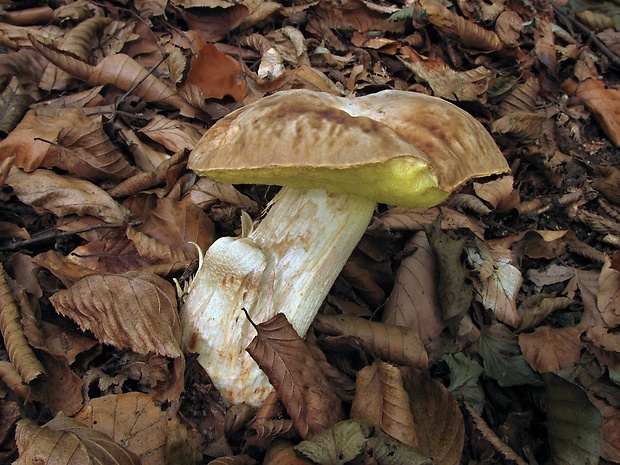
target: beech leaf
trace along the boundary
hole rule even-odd
[[[382,359],[401,365],[414,366],[425,369],[428,365],[428,355],[416,329],[370,321],[363,318],[344,315],[317,315],[314,321],[314,326],[319,332],[333,336],[340,335],[355,337],[361,340],[365,347],[377,354]]]
[[[116,202],[103,190],[94,184],[88,181],[64,175],[60,175],[48,170],[38,169],[29,174],[19,170],[13,169],[9,175],[6,183],[12,187],[15,194],[23,202],[41,212],[50,211],[60,218],[71,214],[88,215],[98,218],[108,223],[124,223],[128,212]]]
[[[306,347],[307,342],[301,339],[282,313],[279,313],[265,322],[255,326],[258,334],[246,349],[259,366],[266,374],[278,393],[279,398],[286,408],[302,438],[311,436],[337,423],[342,415],[341,402],[333,388],[324,375],[319,365],[312,355],[312,351]]]
[[[403,259],[396,274],[396,282],[383,311],[383,323],[414,328],[420,336],[421,341],[425,343],[437,337],[445,327],[440,318],[439,300],[437,294],[437,287],[435,258],[427,238],[424,232],[417,232],[407,244],[406,248],[413,251]]]
[[[392,437],[407,445],[412,447],[416,445],[417,441],[413,418],[409,403],[409,396],[403,385],[402,375],[399,368],[379,360],[359,371],[357,375],[356,390],[351,409],[351,418],[371,421]]]
[[[400,367],[405,388],[409,394],[411,411],[413,415],[414,426],[416,433],[417,443],[415,447],[420,453],[433,458],[436,465],[456,465],[460,463],[465,439],[465,426],[462,414],[455,399],[443,385],[430,377],[428,373],[416,369],[412,367]]]
[[[94,274],[82,278],[69,289],[57,292],[50,299],[57,312],[72,319],[84,330],[91,331],[99,341],[124,349],[128,348],[140,354],[154,353],[168,357],[180,357],[180,325],[177,309],[176,292],[172,284],[157,275],[124,273],[126,274]]]
[[[93,430],[111,437],[115,441],[125,446],[140,457],[142,465],[157,465],[165,463],[165,450],[170,432],[179,426],[178,420],[172,411],[163,409],[156,405],[154,395],[137,392],[132,392],[124,394],[116,395],[111,394],[89,401],[80,412],[76,415],[75,419],[88,426]]]
[[[115,442],[107,435],[91,429],[60,412],[55,418],[43,426],[38,426],[31,420],[20,420],[17,425],[16,438],[20,455],[13,465],[26,465],[36,463],[51,463],[61,465],[85,465],[105,463],[111,465],[141,465],[139,457]]]
[[[38,359],[28,342],[25,335],[20,312],[17,303],[12,294],[7,280],[9,279],[2,265],[0,263],[0,332],[11,362],[19,374],[24,383],[29,383],[45,372],[44,367]]]
[[[547,416],[547,427],[550,445],[555,463],[561,465],[585,464],[590,463],[594,464],[599,462],[599,457],[602,450],[602,440],[600,430],[602,419],[598,409],[589,401],[588,396],[582,389],[557,375],[550,373],[543,376],[546,396]]]
[[[487,375],[497,380],[500,386],[510,386],[526,384],[531,384],[535,386],[541,385],[541,380],[526,361],[521,352],[517,337],[504,326],[495,323],[495,325],[483,327],[478,344],[478,348],[483,360],[483,364]]]

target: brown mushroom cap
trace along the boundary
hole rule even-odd
[[[412,92],[389,90],[358,98],[346,98],[305,90],[295,90],[277,93],[240,109],[219,120],[203,137],[190,156],[189,167],[200,174],[224,182],[236,184],[267,184],[307,189],[320,188],[334,193],[358,195],[378,202],[406,207],[425,207],[436,205],[462,184],[473,178],[506,172],[509,168],[502,154],[484,127],[469,114],[452,104],[440,99]]]

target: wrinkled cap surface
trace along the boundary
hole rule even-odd
[[[469,179],[507,172],[509,168],[505,159],[492,138],[482,125],[469,114],[452,104],[441,99],[412,92],[391,90],[356,98],[346,98],[305,90],[294,90],[277,93],[246,106],[224,117],[208,130],[190,156],[189,167],[198,173],[220,181],[235,184],[267,184],[306,189],[319,188],[335,193],[358,195],[378,202],[406,207],[430,207],[440,202]]]

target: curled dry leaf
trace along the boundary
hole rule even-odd
[[[481,52],[491,52],[501,50],[503,47],[502,43],[496,33],[485,29],[472,22],[467,20],[451,11],[440,3],[428,0],[421,1],[423,9],[426,11],[428,21],[434,25],[441,33],[449,37],[459,40],[465,48]]]
[[[299,456],[295,453],[294,444],[291,442],[283,440],[274,440],[269,446],[266,452],[263,465],[310,465],[313,463]]]
[[[72,319],[84,330],[91,331],[99,341],[120,348],[128,348],[140,354],[154,353],[167,357],[180,357],[180,326],[177,310],[176,291],[169,282],[155,275],[125,273],[127,274],[95,274],[84,277],[73,285],[70,289],[57,292],[50,299],[57,312]]]
[[[401,371],[395,366],[378,360],[358,372],[356,382],[356,390],[351,409],[350,417],[354,419],[367,420],[375,424],[392,437],[409,446],[414,447],[418,444],[413,417],[409,403],[409,396],[404,387]]]
[[[57,49],[52,44],[43,42],[39,39],[31,35],[30,39],[35,49],[51,62],[68,73],[94,86],[110,84],[138,96],[146,101],[179,109],[184,116],[191,117],[198,117],[198,110],[193,107],[172,88],[158,78],[129,56],[121,53],[107,56],[96,66],[92,66],[68,53]]]
[[[384,323],[412,328],[419,334],[422,343],[426,343],[439,335],[443,330],[445,326],[439,318],[439,303],[437,295],[436,269],[435,258],[425,233],[418,231],[406,245],[412,252],[402,260],[396,275],[396,282],[384,308],[383,319]]]
[[[527,113],[535,111],[539,92],[540,92],[540,84],[536,78],[529,78],[522,84],[513,89],[502,101],[499,106],[499,112],[500,116],[505,116],[513,113],[522,112]]]
[[[184,150],[191,150],[195,147],[202,136],[204,129],[196,125],[180,120],[169,119],[162,115],[155,115],[153,119],[143,128],[139,131],[151,139],[159,143],[171,151],[176,152]]]
[[[73,214],[82,215],[89,215],[100,219],[108,223],[124,223],[127,214],[126,210],[113,200],[105,191],[88,181],[64,175],[60,175],[48,170],[38,169],[30,173],[26,173],[20,170],[13,169],[5,182],[12,187],[15,194],[21,201],[31,206],[39,212],[50,211],[56,216],[61,217]]]
[[[166,181],[166,177],[168,170],[177,165],[185,162],[187,156],[186,151],[182,150],[177,152],[160,163],[155,169],[138,173],[131,177],[117,184],[108,190],[109,195],[113,197],[128,197],[155,186]]]
[[[361,340],[364,345],[383,359],[402,365],[415,366],[423,369],[428,366],[428,354],[415,329],[371,321],[361,318],[343,315],[317,315],[313,324],[316,330],[322,333],[330,335],[343,335],[355,337]]]
[[[7,281],[9,279],[2,265],[0,263],[0,332],[11,362],[19,374],[23,382],[27,384],[46,372],[45,369],[35,354],[28,342],[25,335],[21,320],[22,318],[16,301],[13,296],[9,285]]]
[[[228,95],[232,97],[237,101],[242,101],[246,94],[246,84],[245,75],[239,63],[233,58],[219,51],[215,45],[207,43],[200,50],[197,56],[192,62],[187,78],[189,83],[195,85],[200,88],[205,98],[214,98],[221,99]]]
[[[411,367],[400,367],[405,388],[409,395],[410,403],[417,443],[415,449],[429,457],[433,457],[436,465],[456,465],[460,463],[465,436],[465,426],[461,411],[455,399],[441,383],[431,378],[427,372],[423,372]]]
[[[514,258],[511,251],[498,247],[488,247],[480,241],[479,246],[474,248],[468,247],[466,248],[469,261],[475,272],[473,283],[479,298],[485,308],[492,310],[497,319],[515,328],[520,324],[520,317],[517,311],[517,297],[523,281],[520,270],[513,265]]]
[[[201,251],[207,250],[215,238],[215,228],[213,223],[202,209],[190,203],[179,204],[176,200],[168,198],[158,199],[156,207],[148,212],[142,225],[135,227],[138,231],[162,244],[182,253],[179,259],[190,260],[196,257],[198,252],[192,243],[197,244]],[[143,256],[147,257],[150,255],[142,253],[141,244],[134,241],[138,250]]]
[[[493,122],[491,126],[491,131],[498,136],[504,136],[508,137],[515,142],[525,145],[530,145],[536,142],[540,136],[542,129],[542,123],[548,118],[544,112],[519,112],[505,115]]]
[[[14,465],[24,465],[36,463],[50,463],[72,465],[84,465],[104,463],[112,465],[141,465],[139,457],[112,440],[109,436],[91,429],[60,412],[53,420],[40,427],[30,420],[20,420],[17,425],[16,439],[20,455]]]
[[[483,101],[494,79],[494,73],[487,68],[481,66],[467,71],[455,71],[441,59],[421,59],[415,54],[409,53],[406,58],[401,58],[402,63],[414,73],[419,80],[426,82],[433,91],[433,95],[449,100],[460,102],[466,101],[477,102]]]
[[[55,143],[60,132],[67,127],[80,125],[85,116],[82,110],[76,109],[63,109],[51,114],[42,110],[32,109],[26,113],[14,130],[10,132],[4,140],[0,142],[1,158],[14,157],[14,165],[29,172],[41,167],[52,167],[56,161],[58,151]]]
[[[610,259],[606,257],[599,279],[599,293],[597,299],[597,303],[603,320],[608,327],[613,328],[620,325],[620,272],[612,268]]]
[[[259,366],[267,375],[271,384],[275,387],[281,401],[285,406],[302,438],[306,438],[332,426],[340,420],[342,413],[341,402],[334,390],[327,380],[312,353],[306,346],[307,342],[299,336],[281,312],[265,322],[255,326],[258,334],[246,349]]]
[[[598,409],[592,405],[583,389],[553,373],[543,374],[547,412],[547,428],[550,445],[554,462],[563,465],[568,465],[582,463],[598,463],[603,444],[600,430],[602,419]]]
[[[86,117],[80,121],[81,124],[68,126],[60,130],[57,140],[58,153],[55,165],[73,175],[88,180],[108,180],[119,181],[133,175],[137,172],[136,167],[132,166],[114,145],[105,132],[101,115],[93,117]]]
[[[111,19],[103,16],[97,16],[85,20],[79,23],[68,31],[60,46],[60,50],[69,51],[77,57],[87,61],[92,49],[92,42],[95,38],[100,28],[104,27],[112,21]],[[75,79],[71,75],[60,69],[49,62],[39,83],[39,87],[45,90],[67,90]]]
[[[518,338],[519,344],[525,359],[534,370],[540,373],[556,372],[563,369],[575,366],[578,362],[580,358],[583,345],[580,339],[581,330],[576,327],[555,328],[547,326],[539,326],[533,332],[520,334]]]
[[[165,449],[170,432],[179,426],[178,419],[172,411],[163,409],[156,405],[153,395],[137,392],[116,395],[111,394],[89,401],[74,418],[89,427],[94,431],[109,436],[116,442],[124,445],[141,459],[141,465],[159,465],[165,462]]]
[[[592,77],[579,82],[571,79],[566,81],[562,84],[562,89],[570,96],[575,96],[582,100],[585,105],[597,120],[608,137],[616,146],[620,146],[620,90],[611,88],[607,88],[604,82],[597,78]]]

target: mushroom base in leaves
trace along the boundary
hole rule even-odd
[[[265,376],[244,350],[256,333],[241,310],[246,309],[255,323],[265,321],[278,312],[283,312],[299,334],[304,336],[334,281],[369,224],[377,202],[406,207],[428,207],[436,205],[469,179],[507,172],[508,165],[491,137],[479,122],[459,108],[440,99],[406,91],[388,91],[351,99],[303,90],[278,93],[237,110],[218,121],[205,135],[190,156],[189,167],[198,173],[223,182],[272,184],[286,187],[274,198],[264,220],[244,239],[223,238],[215,242],[206,253],[200,268],[192,282],[181,312],[185,350],[199,353],[198,359],[228,402],[259,405],[272,389]]]

